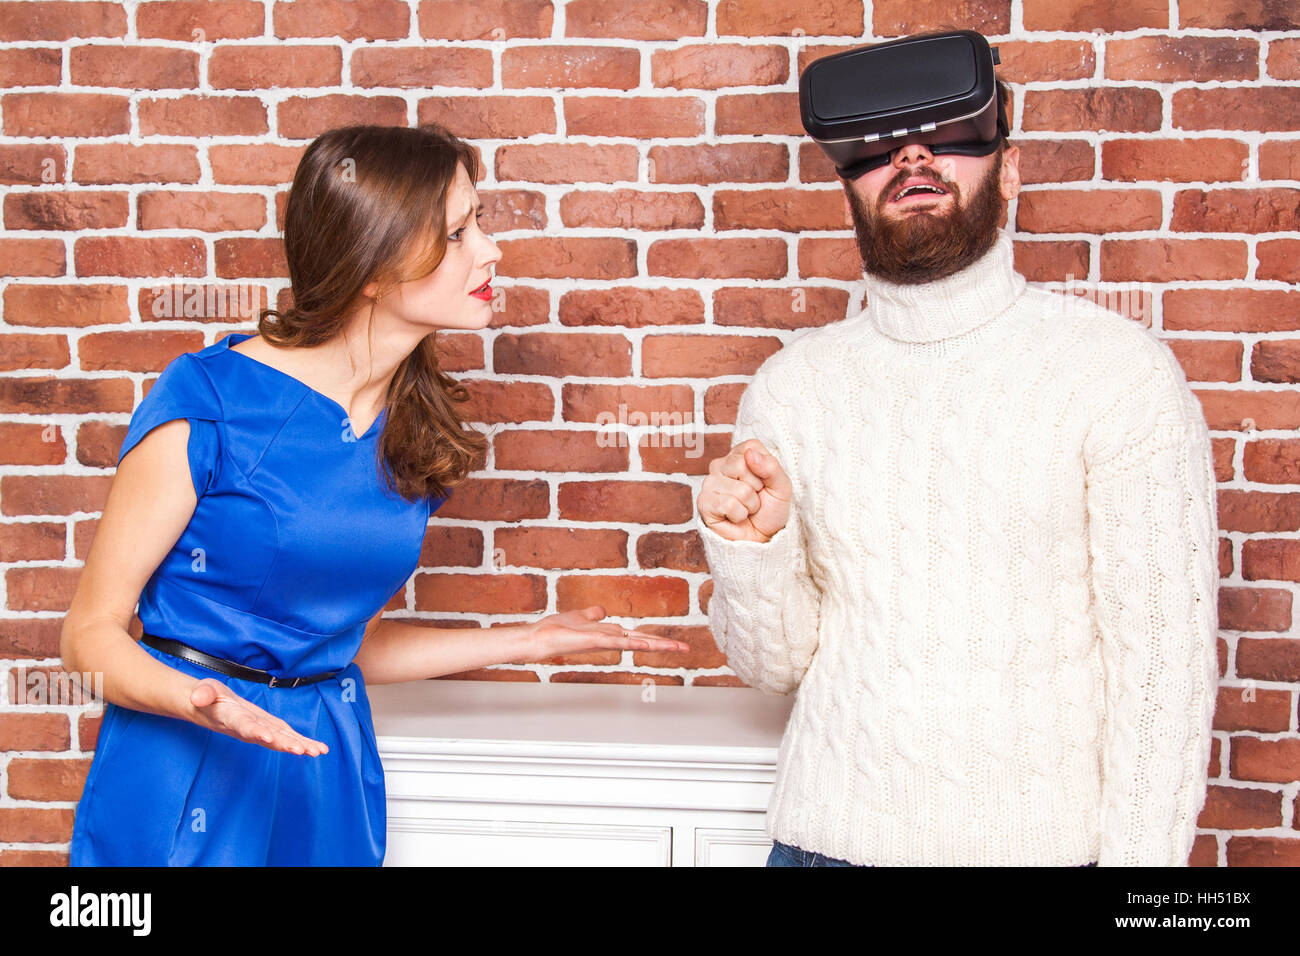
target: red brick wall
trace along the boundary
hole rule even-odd
[[[754,368],[802,328],[836,321],[859,306],[859,266],[839,184],[798,123],[796,74],[811,58],[862,42],[933,29],[978,28],[999,46],[1027,188],[1009,210],[1019,269],[1033,281],[1118,293],[1174,347],[1203,403],[1214,438],[1221,486],[1222,686],[1208,796],[1194,863],[1300,864],[1300,736],[1297,731],[1300,650],[1291,610],[1300,570],[1300,336],[1300,190],[1300,5],[1258,0],[1136,0],[1111,4],[1069,0],[820,0],[570,0],[181,1],[177,2],[0,2],[3,325],[0,332],[0,558],[4,595],[0,669],[57,669],[59,626],[92,537],[129,415],[154,375],[174,356],[251,326],[237,315],[159,316],[154,288],[185,281],[274,301],[288,285],[276,235],[286,187],[305,142],[323,129],[349,122],[443,122],[481,148],[489,174],[479,185],[502,250],[503,306],[485,332],[447,335],[448,366],[471,384],[478,416],[495,430],[490,468],[458,490],[431,528],[420,571],[392,607],[450,624],[508,623],[591,603],[692,643],[689,656],[593,654],[470,675],[490,679],[735,684],[706,629],[707,573],[691,524],[693,500],[709,460],[727,448],[737,400]],[[0,862],[62,862],[99,718],[74,704],[18,705],[0,704]],[[705,444],[602,445],[594,423],[623,404],[632,412],[689,415]]]

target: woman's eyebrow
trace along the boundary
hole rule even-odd
[[[458,220],[453,224],[453,230],[463,225],[468,219],[472,212],[483,212],[485,208],[484,204],[480,201],[476,207],[466,210]]]

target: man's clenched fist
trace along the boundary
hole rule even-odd
[[[704,524],[726,539],[765,542],[785,526],[788,520],[792,493],[792,483],[776,459],[757,439],[749,439],[733,447],[726,456],[713,460],[697,501],[697,507]]]

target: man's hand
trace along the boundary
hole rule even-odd
[[[792,492],[791,481],[773,455],[756,439],[750,439],[734,447],[726,456],[712,461],[696,504],[704,524],[726,539],[766,542],[787,524]]]

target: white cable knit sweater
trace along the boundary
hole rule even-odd
[[[867,278],[867,310],[841,322],[803,332],[765,362],[741,399],[733,442],[759,438],[792,479],[794,497],[789,524],[766,543],[727,541],[696,518],[715,586],[708,610],[713,632],[737,676],[768,693],[799,691],[782,742],[766,828],[771,838],[857,863],[897,865],[1185,865],[1204,798],[1217,674],[1217,516],[1211,447],[1203,412],[1170,348],[1142,325],[1085,300],[1029,286],[1013,268],[1011,238],[1001,229],[993,250],[955,275],[918,287]]]

